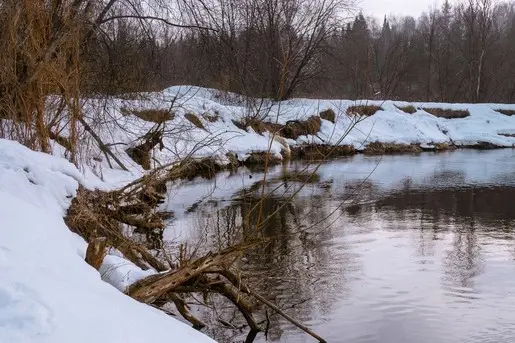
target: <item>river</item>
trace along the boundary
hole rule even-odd
[[[452,152],[389,156],[357,156],[326,162],[318,168],[298,162],[270,169],[265,190],[269,195],[262,205],[263,217],[276,213],[259,229],[259,236],[268,239],[267,243],[250,250],[239,265],[252,286],[330,342],[418,342],[509,342],[515,340],[515,149],[488,151],[460,150]],[[168,245],[173,246],[189,241],[189,249],[202,245],[215,250],[240,241],[251,234],[257,219],[257,210],[251,211],[261,194],[263,171],[240,169],[236,172],[221,173],[213,180],[196,179],[176,186],[170,192],[168,207],[176,212],[176,218],[164,234]],[[231,305],[214,298],[212,309],[198,312],[213,326],[205,332],[221,342],[244,342],[246,330],[228,329],[220,323],[243,324]],[[316,342],[277,315],[271,315],[268,335],[258,334],[255,342]],[[295,173],[306,168],[315,175],[307,183],[299,181]]]

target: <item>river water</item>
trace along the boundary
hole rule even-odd
[[[262,206],[262,218],[274,214],[259,228],[257,236],[267,239],[267,243],[251,250],[239,264],[253,288],[277,304],[330,342],[429,342],[515,342],[515,149],[491,151],[462,150],[447,153],[374,157],[360,155],[325,163],[318,168],[301,163],[275,167],[268,174],[265,190],[268,195]],[[190,242],[190,249],[201,244],[215,250],[254,236],[258,217],[256,203],[262,192],[262,171],[240,170],[235,173],[222,173],[213,180],[193,180],[170,191],[169,207],[176,212],[176,218],[165,233],[168,245]],[[213,310],[204,310],[199,314],[212,325],[206,333],[223,342],[244,342],[246,329],[227,329],[227,323],[237,326],[244,323],[229,303],[213,299]],[[267,335],[259,334],[255,342],[314,342],[316,341],[277,315],[271,315]],[[306,183],[294,174],[306,168],[315,175]]]

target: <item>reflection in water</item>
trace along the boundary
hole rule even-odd
[[[477,158],[474,153],[459,153],[455,154],[394,157],[385,160],[384,170],[378,169],[379,177],[366,178],[365,166],[372,162],[365,158],[330,163],[320,169],[320,181],[306,186],[290,203],[287,199],[299,185],[294,182],[263,202],[263,214],[276,213],[258,233],[266,239],[266,243],[251,250],[241,262],[241,267],[253,287],[332,342],[506,342],[515,340],[515,323],[511,320],[515,314],[515,250],[513,230],[515,222],[515,180],[509,177],[511,160],[501,160],[499,153],[482,154],[483,163],[501,171],[494,171],[482,166],[483,179],[468,160]],[[254,234],[258,215],[255,209],[260,186],[235,191],[230,199],[213,199],[200,205],[188,218],[195,218],[195,224],[190,226],[193,242],[201,237],[214,248],[223,248]],[[256,341],[287,342],[309,342],[313,341],[277,316],[272,316],[268,336],[258,335]],[[237,326],[244,323],[229,305],[218,303],[217,312],[204,311],[203,315],[214,324],[220,318]],[[245,341],[245,330],[221,328],[215,325],[208,333],[222,342]],[[342,172],[353,167],[364,172],[354,175]],[[278,184],[271,182],[266,189],[274,189]]]

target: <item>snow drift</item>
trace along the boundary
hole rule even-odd
[[[79,183],[87,183],[80,172],[71,164],[63,159],[32,151],[15,142],[0,139],[0,279],[0,342],[18,343],[27,342],[76,343],[107,342],[111,343],[146,342],[213,342],[209,338],[159,311],[135,301],[101,279],[99,273],[84,262],[86,243],[78,236],[70,232],[63,221],[62,216],[76,192]]]

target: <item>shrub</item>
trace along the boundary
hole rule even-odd
[[[382,110],[383,110],[380,106],[370,105],[360,105],[356,106],[351,106],[346,110],[347,115],[352,116],[370,116],[374,115],[377,111]]]
[[[440,118],[453,119],[464,118],[470,116],[470,114],[468,110],[456,110],[437,108],[424,108],[424,112],[425,111],[435,116]]]

